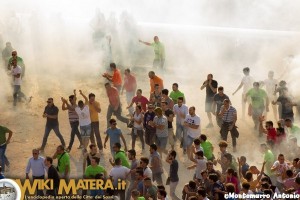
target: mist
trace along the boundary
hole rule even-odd
[[[293,96],[300,100],[299,78],[300,70],[298,66],[300,62],[299,52],[300,36],[300,1],[291,1],[269,0],[264,1],[252,0],[204,0],[200,1],[160,0],[148,1],[144,0],[108,1],[91,0],[83,1],[76,0],[10,1],[0,0],[0,44],[1,50],[5,47],[5,43],[10,41],[13,47],[24,60],[26,67],[26,73],[22,89],[28,96],[33,96],[33,104],[13,111],[12,100],[11,77],[7,75],[3,67],[0,71],[0,101],[5,102],[0,104],[0,108],[8,115],[16,115],[21,113],[39,115],[42,111],[48,97],[54,97],[56,104],[60,104],[59,98],[70,94],[75,89],[83,88],[85,93],[94,92],[102,103],[107,101],[101,74],[107,70],[109,62],[115,62],[120,69],[132,68],[137,75],[139,87],[143,89],[144,93],[148,98],[149,86],[147,72],[152,70],[153,49],[138,42],[139,39],[152,42],[155,35],[159,36],[161,42],[166,46],[166,71],[154,70],[158,75],[164,78],[166,88],[170,90],[172,83],[177,82],[180,90],[184,92],[187,98],[187,104],[196,106],[196,112],[201,117],[203,128],[208,122],[204,109],[205,91],[200,91],[200,87],[206,79],[207,74],[212,73],[219,84],[225,88],[225,93],[230,96],[232,103],[238,110],[238,115],[241,115],[241,91],[234,96],[231,95],[240,83],[243,76],[242,69],[248,66],[251,70],[251,74],[258,82],[267,79],[268,71],[274,70],[276,79],[286,80]],[[252,121],[249,117],[244,124],[238,120],[239,126],[252,127]],[[25,118],[21,123],[28,123]],[[254,140],[254,135],[249,137]],[[246,145],[251,146],[252,142]]]

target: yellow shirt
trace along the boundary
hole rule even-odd
[[[93,104],[89,103],[89,107],[90,113],[91,122],[98,122],[99,120],[98,113],[95,108],[95,106],[99,108],[100,108],[100,103],[96,101],[95,100]],[[93,105],[94,104],[96,105]]]

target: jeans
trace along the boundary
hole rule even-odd
[[[17,100],[21,100],[22,96],[24,98],[26,98],[25,95],[21,90],[21,86],[19,85],[14,85],[13,97],[14,99],[14,105],[16,105],[17,101]]]
[[[71,135],[69,144],[68,149],[72,150],[71,149],[74,142],[75,134],[80,142],[80,145],[82,145],[82,141],[80,133],[78,128],[79,124],[79,121],[74,121],[76,122],[70,122],[71,130]]]
[[[97,140],[97,145],[100,151],[101,149],[102,151],[103,147],[102,142],[100,134],[99,125],[99,121],[97,122],[92,122],[91,125],[91,133],[90,137],[91,143],[96,144],[95,141],[95,135]]]
[[[178,123],[176,123],[176,138],[181,140],[182,138],[183,140],[183,149],[187,149],[187,135],[186,128],[182,125]]]
[[[126,191],[126,200],[130,200],[131,198],[131,192],[134,188],[135,190],[134,185],[135,185],[133,180],[131,180],[129,186]]]
[[[177,182],[174,182],[170,181],[170,194],[171,200],[179,200],[181,199],[177,197],[175,193],[176,192],[176,188],[178,184],[178,180]]]
[[[135,146],[136,138],[139,137],[142,144],[142,148],[144,151],[145,147],[144,137],[143,134],[144,136],[144,132],[143,130],[139,130],[134,128],[132,128],[132,136],[131,134],[132,138],[132,149],[135,149]]]
[[[5,155],[7,144],[3,144],[5,145],[1,145],[0,148],[0,156],[2,169],[3,173],[5,170],[5,160],[6,156]]]
[[[37,195],[42,196],[44,196],[44,191],[42,190],[38,190],[37,188]],[[41,179],[44,180],[45,176],[44,178],[44,174],[43,176],[38,176],[40,177],[33,176],[33,181],[37,179]]]
[[[150,146],[151,144],[155,143],[156,139],[156,130],[152,128],[145,128],[145,143]]]
[[[41,149],[44,149],[46,145],[49,134],[51,130],[53,130],[57,136],[59,138],[62,145],[65,146],[65,142],[62,135],[61,134],[59,130],[59,125],[58,125],[54,127],[50,127],[46,126],[45,129],[45,131],[42,143]]]
[[[156,173],[153,173],[153,182],[156,181],[157,185],[163,185],[162,178],[162,173],[160,172]]]
[[[113,113],[115,115],[117,119],[124,123],[128,124],[129,120],[128,118],[121,116],[122,109],[121,108],[121,103],[116,111],[115,111],[113,107],[110,105],[108,106],[107,113],[107,117],[106,115],[107,121],[107,129],[110,126],[109,121],[111,118]]]
[[[221,135],[223,140],[227,141],[228,132],[229,130],[229,126],[232,125],[232,122],[223,122],[221,129]],[[232,129],[230,131],[232,139],[232,143],[233,147],[236,147],[236,140],[238,132],[236,126],[234,125]]]
[[[129,92],[126,91],[126,101],[128,105],[130,105],[133,97],[134,97],[135,93],[135,91]],[[133,114],[134,112],[134,107],[132,106],[128,109],[130,114]]]

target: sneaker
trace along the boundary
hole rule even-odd
[[[210,128],[214,127],[212,123],[209,123],[206,127],[206,128]]]

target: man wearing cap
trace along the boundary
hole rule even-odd
[[[47,103],[47,105],[44,110],[43,117],[47,119],[44,136],[43,138],[42,145],[40,148],[40,150],[44,150],[44,149],[46,145],[49,134],[51,130],[53,130],[57,136],[59,138],[62,145],[65,146],[65,142],[61,133],[60,132],[59,128],[58,115],[59,110],[58,107],[55,106],[53,102],[53,98],[48,98]]]

